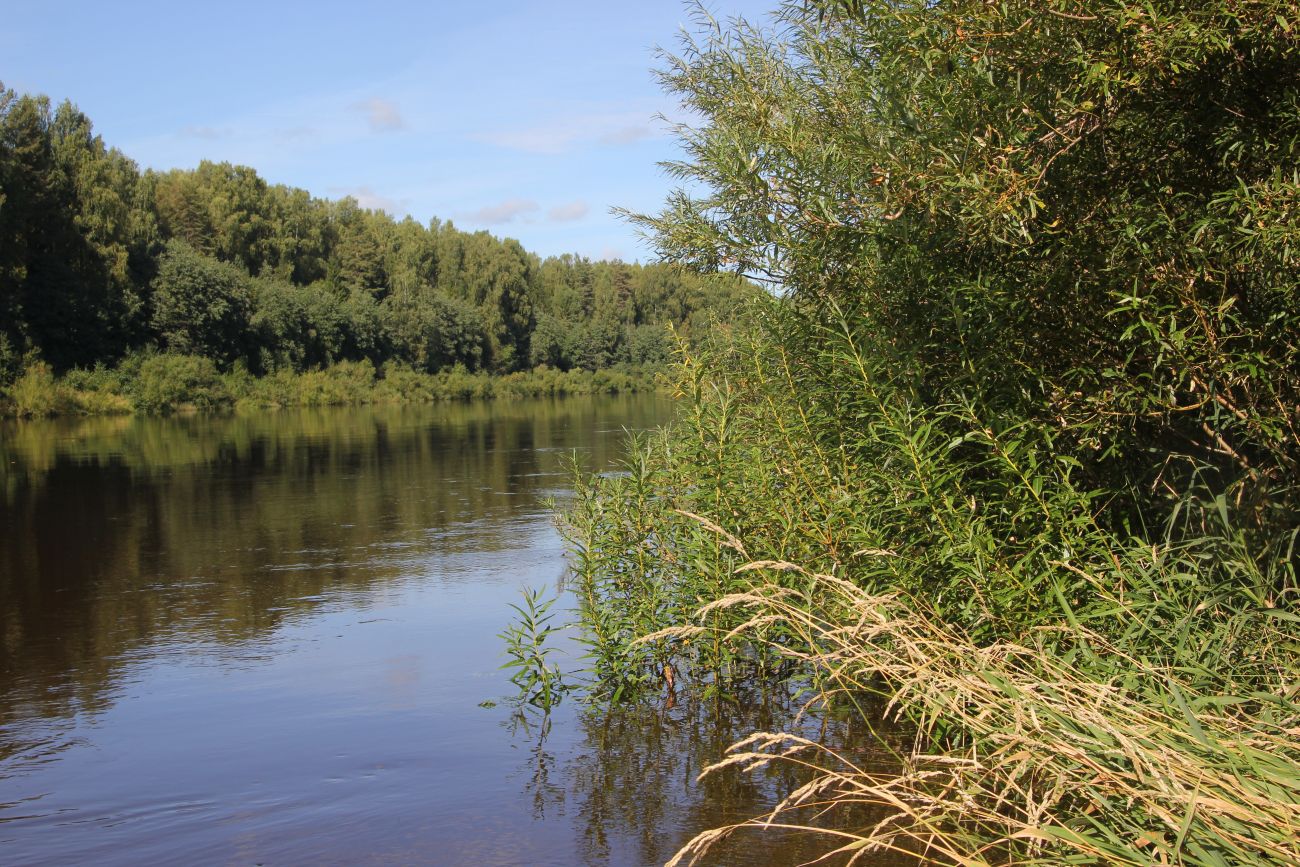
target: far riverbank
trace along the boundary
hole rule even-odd
[[[473,372],[459,366],[430,374],[391,362],[377,366],[367,360],[342,362],[320,369],[295,372],[288,369],[257,377],[241,366],[222,373],[210,359],[189,355],[155,354],[132,356],[116,368],[75,369],[60,377],[44,362],[31,363],[9,388],[0,389],[0,417],[34,418],[64,415],[163,414],[174,412],[226,412],[252,409],[436,402],[450,400],[606,394],[655,390],[659,366],[627,365],[597,370],[576,369],[565,371],[543,366],[531,370],[501,375]]]

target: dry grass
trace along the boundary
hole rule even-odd
[[[703,606],[701,619],[720,609],[742,610],[746,616],[731,638],[780,624],[802,635],[804,650],[784,650],[826,675],[823,702],[888,683],[891,711],[914,717],[921,733],[902,773],[877,774],[811,741],[785,734],[758,733],[732,746],[729,756],[704,772],[734,765],[753,770],[774,761],[803,763],[817,769],[816,778],[787,797],[769,815],[697,835],[670,862],[695,864],[718,841],[744,828],[798,828],[828,836],[827,853],[847,853],[854,864],[874,852],[908,852],[927,862],[969,865],[1070,863],[1143,864],[1300,864],[1300,721],[1294,672],[1276,671],[1277,693],[1235,697],[1197,696],[1174,671],[1148,666],[1087,633],[1076,632],[1072,651],[1045,652],[1031,643],[981,646],[895,595],[871,595],[831,575],[817,575],[818,599],[769,583]],[[888,814],[884,821],[851,831],[838,830],[847,811],[864,804]],[[703,627],[668,629],[649,638],[694,637]],[[764,564],[789,571],[790,564]]]

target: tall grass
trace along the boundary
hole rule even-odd
[[[816,597],[769,582],[703,606],[702,618],[717,610],[745,613],[733,637],[779,624],[800,637],[800,647],[774,646],[824,674],[820,702],[888,687],[891,707],[915,719],[922,734],[902,773],[882,773],[803,737],[761,732],[739,742],[705,775],[735,764],[753,770],[775,761],[813,765],[819,773],[760,819],[699,834],[672,861],[696,863],[717,841],[746,828],[793,827],[828,835],[830,850],[862,859],[881,851],[913,853],[929,861],[967,865],[1077,863],[1134,864],[1300,864],[1300,688],[1287,661],[1272,659],[1274,691],[1235,694],[1201,693],[1178,667],[1152,664],[1083,629],[1030,633],[1027,643],[978,644],[916,603],[888,595],[871,595],[846,580],[821,573]],[[883,819],[853,832],[826,826],[835,813],[867,805],[887,811]],[[660,634],[680,638],[707,635],[707,628],[684,626]],[[799,569],[789,564],[748,564],[763,569]],[[1288,640],[1279,629],[1270,638]]]

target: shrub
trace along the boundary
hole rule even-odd
[[[138,364],[138,369],[130,383],[129,393],[136,410],[147,413],[169,412],[181,409],[208,411],[228,409],[234,401],[212,359],[189,355],[159,354],[144,358]]]
[[[51,367],[44,362],[37,360],[29,360],[21,373],[6,391],[12,412],[20,418],[35,418],[53,415],[66,409],[67,402],[56,381]]]
[[[687,184],[658,216],[640,217],[665,257],[704,270],[735,269],[782,285],[783,297],[755,305],[753,322],[685,357],[677,382],[686,403],[670,436],[641,446],[625,474],[584,485],[569,520],[579,603],[602,692],[623,695],[670,665],[706,689],[729,692],[740,682],[790,676],[822,703],[854,705],[861,690],[885,689],[920,727],[914,775],[894,782],[832,773],[793,800],[823,809],[893,797],[901,815],[849,841],[852,853],[913,830],[930,837],[935,857],[962,863],[1291,863],[1296,855],[1294,740],[1300,507],[1300,250],[1294,217],[1300,189],[1300,47],[1291,3],[948,3],[820,0],[782,5],[771,28],[706,23],[661,78],[703,122],[681,131],[685,159],[670,169]],[[936,639],[915,655],[903,653],[923,630]],[[743,744],[737,762],[770,760]],[[780,736],[750,744],[782,749]]]
[[[306,406],[341,405],[368,403],[373,401],[376,376],[375,366],[368,360],[352,362],[341,362],[325,369],[304,372],[292,380],[296,387],[296,393],[291,400],[294,404]]]

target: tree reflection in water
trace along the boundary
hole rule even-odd
[[[757,774],[727,768],[698,779],[703,769],[723,758],[729,746],[754,731],[788,730],[841,750],[870,767],[890,770],[911,741],[905,727],[881,722],[868,731],[857,715],[804,712],[791,692],[742,692],[733,700],[701,699],[688,690],[631,703],[585,706],[557,721],[533,708],[518,711],[507,726],[520,745],[528,744],[524,788],[532,799],[536,820],[568,811],[577,837],[576,849],[585,865],[663,864],[689,839],[703,830],[761,815],[810,777],[792,763],[773,763]],[[826,849],[826,840],[770,829],[763,832],[744,831],[714,848],[705,863],[739,867],[799,863],[815,858]],[[914,860],[877,853],[867,863],[884,867],[916,864]],[[557,726],[575,726],[570,745],[547,745]],[[885,816],[865,809],[839,820],[869,823]],[[843,864],[847,858],[820,863]]]

